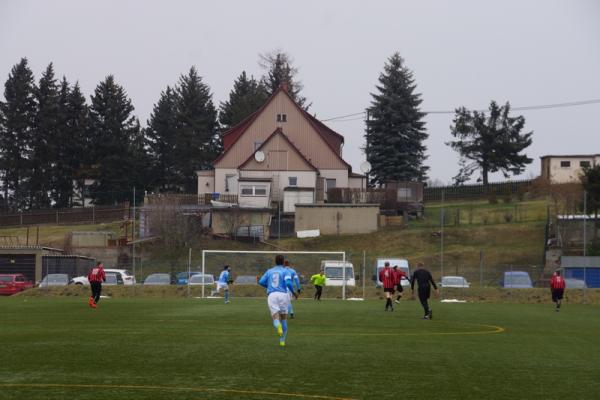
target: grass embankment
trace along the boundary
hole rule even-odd
[[[418,302],[404,302],[392,313],[383,313],[383,302],[299,301],[295,303],[297,319],[290,321],[286,348],[280,348],[264,300],[236,299],[226,306],[218,300],[176,299],[105,299],[95,311],[73,298],[34,298],[15,297],[0,299],[0,342],[5,344],[0,369],[0,398],[5,399],[59,399],[82,400],[104,398],[133,400],[152,399],[264,400],[269,399],[395,399],[400,396],[415,399],[595,399],[600,389],[600,359],[598,306],[566,306],[557,314],[550,305],[434,304],[434,321],[421,320],[422,311]]]
[[[299,251],[346,251],[349,259],[357,267],[363,264],[363,250],[366,254],[366,276],[370,285],[375,259],[379,257],[407,258],[412,265],[418,260],[424,261],[438,279],[441,273],[440,209],[444,208],[446,224],[444,228],[443,249],[444,275],[463,275],[475,285],[492,286],[498,284],[502,271],[510,269],[523,269],[530,272],[534,279],[540,276],[543,254],[546,201],[490,204],[486,202],[477,202],[427,203],[424,220],[410,221],[407,227],[386,227],[374,233],[357,235],[328,236],[306,239],[289,238],[270,241],[282,249]],[[155,249],[150,242],[137,248],[137,255],[143,255],[137,264],[138,280],[152,272],[177,272],[187,269],[188,252],[184,249],[174,258]],[[217,274],[221,266],[227,263],[234,266],[236,274],[259,274],[273,261],[271,256],[210,255],[206,261],[210,273]],[[119,223],[110,224],[63,226],[40,226],[40,244],[63,247],[65,235],[72,231],[99,231],[108,230],[119,233]],[[277,250],[270,246],[232,241],[204,239],[192,247],[192,269],[201,264],[201,249],[238,250]],[[294,260],[301,274],[308,275],[318,271],[321,256],[310,258],[303,256]],[[19,236],[21,243],[25,243],[26,230],[22,228],[0,229],[0,235]],[[35,230],[30,229],[30,243]],[[356,273],[362,273],[358,267]]]
[[[112,223],[72,225],[44,225],[34,226],[29,228],[29,238],[27,238],[27,227],[9,228],[4,228],[0,229],[0,236],[7,237],[4,244],[23,245],[29,243],[29,245],[36,245],[36,239],[39,245],[58,248],[62,249],[65,245],[65,238],[70,232],[75,231],[94,232],[103,231],[112,232],[117,235],[119,235],[121,222],[114,222]]]

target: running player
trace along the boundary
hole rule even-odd
[[[402,279],[404,279],[409,280],[405,272],[400,269],[396,264],[393,268],[393,270],[395,275],[396,289],[398,293],[396,298],[395,303],[399,304],[400,303],[400,299],[402,296],[403,289],[402,284]]]
[[[290,265],[289,261],[285,259],[284,265],[286,269],[290,272],[293,286],[297,289],[297,293],[300,294],[301,292],[301,286],[299,278],[296,272]],[[290,301],[288,309],[288,315],[289,313],[291,319],[295,318],[293,306],[292,301],[293,301],[293,297],[292,293],[288,291],[289,297],[290,297]]]
[[[560,309],[565,288],[566,284],[564,279],[561,275],[561,271],[557,270],[553,275],[551,279],[550,285],[551,289],[552,300],[556,305],[555,311],[558,312]]]
[[[92,294],[88,302],[89,306],[93,308],[97,308],[97,303],[99,302],[102,288],[102,282],[105,282],[106,280],[105,272],[103,268],[103,263],[99,261],[93,269],[89,272],[88,276],[88,280],[90,284]]]
[[[432,311],[429,307],[428,300],[430,296],[431,285],[433,285],[436,294],[439,292],[430,272],[424,268],[424,264],[421,262],[417,262],[417,270],[413,274],[411,280],[410,278],[411,284],[412,297],[414,298],[414,286],[416,281],[418,284],[418,296],[424,310],[425,315],[424,315],[423,319],[432,319]]]
[[[216,284],[216,289],[211,292],[211,296],[219,294],[221,289],[224,289],[224,296],[225,304],[229,304],[229,287],[228,287],[230,280],[230,267],[227,265],[225,265],[222,271]]]
[[[394,272],[390,266],[389,261],[385,261],[384,267],[379,273],[379,281],[382,282],[386,299],[385,311],[389,310],[393,311],[392,297],[394,292],[394,288],[396,284],[396,278]]]
[[[291,274],[284,266],[284,257],[278,254],[275,258],[275,266],[266,271],[259,281],[259,284],[267,289],[268,301],[268,305],[273,321],[273,325],[277,332],[280,338],[279,340],[280,346],[284,347],[287,334],[287,322],[286,320],[290,298],[288,294],[288,290],[297,299],[297,295],[294,291]]]

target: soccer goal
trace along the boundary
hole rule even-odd
[[[253,251],[231,250],[202,250],[201,276],[209,280],[217,280],[224,265],[230,265],[237,280],[244,278],[248,281],[254,280],[253,284],[268,269],[274,265],[274,259],[276,255],[281,254],[297,272],[303,285],[309,285],[310,277],[320,271],[324,265],[328,286],[342,286],[342,298],[346,300],[346,286],[354,283],[354,272],[346,257],[346,252],[342,251]],[[201,297],[205,299],[208,288],[202,284]]]

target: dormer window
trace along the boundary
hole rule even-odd
[[[287,115],[285,114],[277,114],[277,122],[287,122]]]

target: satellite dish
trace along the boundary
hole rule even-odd
[[[255,152],[254,156],[255,160],[259,163],[263,162],[265,159],[265,154],[261,151],[259,150]]]
[[[371,164],[367,161],[366,161],[362,163],[361,162],[360,169],[362,173],[367,174],[370,172],[371,168]]]

